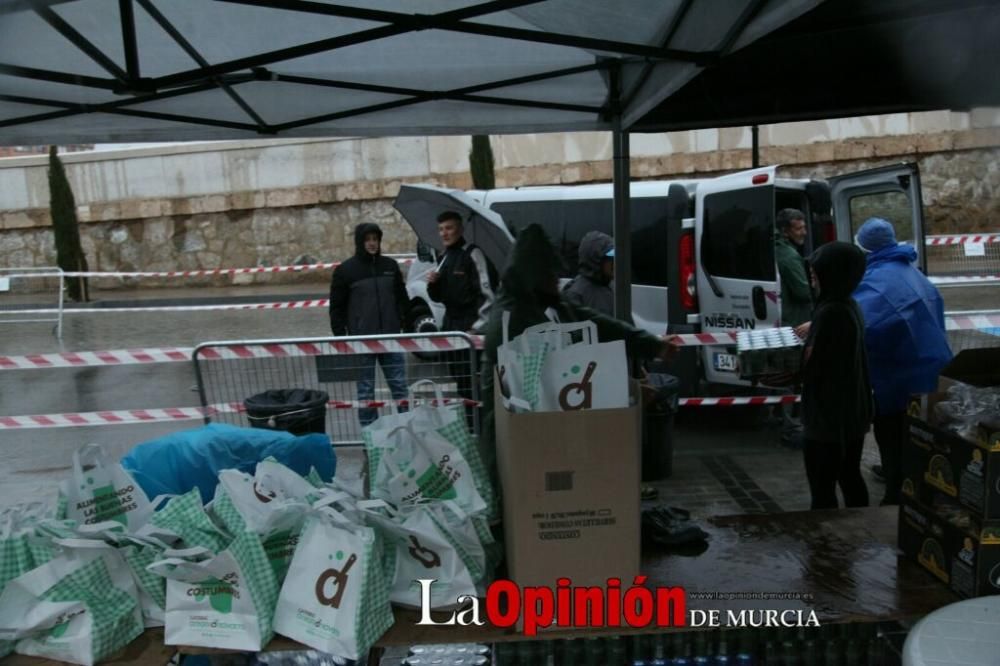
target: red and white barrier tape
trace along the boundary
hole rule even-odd
[[[779,396],[755,396],[733,397],[691,397],[678,399],[679,406],[692,407],[761,405],[793,403],[800,401],[800,395],[781,395]]]
[[[457,337],[404,338],[377,340],[360,340],[281,344],[212,346],[200,348],[197,353],[199,359],[212,360],[334,355],[349,355],[403,352],[437,352],[453,350],[468,350],[466,338]],[[484,339],[480,336],[471,336],[475,348],[482,348]]]
[[[1000,242],[1000,233],[988,233],[984,234],[937,235],[925,237],[925,246],[954,245],[973,243],[995,243]]]
[[[0,430],[91,426],[128,425],[202,419],[216,414],[245,412],[247,408],[241,403],[223,403],[205,407],[182,407],[159,409],[138,409],[38,415],[10,416],[0,416]],[[329,400],[328,409],[341,410],[367,408],[381,408],[389,405],[391,401],[349,401]],[[446,405],[456,404],[477,405],[475,401],[458,398],[445,398],[442,403]],[[400,406],[408,406],[408,400],[401,400],[396,402]],[[438,400],[430,400],[430,404],[437,404]]]
[[[433,352],[467,349],[462,338],[406,338],[387,340],[326,341],[322,342],[257,345],[236,345],[225,347],[203,347],[199,353],[200,360],[215,360],[286,357],[297,356],[341,355],[394,352]],[[141,349],[45,353],[11,356],[0,355],[0,370],[109,366],[190,361],[195,348],[149,348]],[[946,315],[946,330],[972,330],[1000,327],[1000,312],[970,313]],[[734,344],[737,333],[701,333],[677,335],[682,346],[721,345]],[[482,336],[473,336],[475,347],[482,348],[483,340]]]
[[[979,276],[929,276],[928,278],[931,283],[939,287],[958,286],[972,286],[986,284],[994,284],[1000,282],[1000,275],[981,275]]]
[[[945,324],[946,330],[974,330],[1000,327],[1000,313],[985,313],[979,314],[971,313],[967,315],[954,314],[945,317]]]
[[[80,271],[62,273],[66,277],[89,277],[93,278],[110,277],[184,278],[247,274],[275,273],[288,272],[303,272],[336,268],[343,262],[323,262],[314,264],[298,265],[268,266],[237,268],[224,268],[181,271],[112,271],[98,272]],[[399,263],[405,265],[415,262],[412,256],[384,255],[395,259]]]
[[[329,299],[316,299],[301,301],[256,303],[238,303],[203,305],[179,306],[154,306],[93,308],[85,307],[69,307],[62,310],[63,314],[126,313],[143,312],[171,312],[194,311],[233,310],[297,309],[301,308],[328,307]],[[60,310],[56,308],[44,308],[42,309],[0,310],[0,315],[15,314],[57,314]]]
[[[20,356],[0,356],[0,370],[44,368],[54,368],[103,366],[190,361],[193,348],[164,348],[158,349],[115,350],[88,352],[71,352],[40,354],[32,354]]]
[[[0,430],[144,424],[175,421],[198,420],[218,414],[247,412],[243,403],[223,403],[206,407],[182,407],[154,409],[111,410],[91,412],[16,416],[0,416]],[[798,395],[776,396],[679,398],[679,406],[734,406],[791,403],[800,400]],[[392,401],[348,401],[330,400],[327,409],[342,410],[368,408],[384,408]],[[477,405],[476,401],[457,398],[445,398],[442,404],[449,405],[456,404]],[[400,406],[407,406],[408,400],[395,401]]]
[[[465,338],[457,337],[405,338],[386,340],[362,340],[283,344],[251,345],[234,345],[223,347],[204,347],[199,350],[199,360],[214,360],[287,357],[296,356],[344,355],[401,352],[434,352],[468,349]],[[88,352],[72,352],[33,354],[18,356],[0,356],[0,370],[108,366],[191,361],[195,348],[153,348],[149,349],[115,350]],[[483,340],[481,336],[473,336],[473,343],[478,348],[482,348]]]

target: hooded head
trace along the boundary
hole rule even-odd
[[[596,281],[607,284],[611,279],[603,272],[604,262],[614,260],[614,243],[611,237],[599,231],[590,231],[582,239],[578,248],[578,264],[579,274]]]
[[[855,243],[866,253],[876,252],[887,247],[894,247],[898,244],[892,224],[884,219],[872,217],[868,219],[859,229],[855,237]]]
[[[823,245],[814,252],[810,260],[811,268],[817,279],[819,292],[817,301],[824,301],[844,299],[850,296],[862,279],[866,266],[864,254],[858,247],[846,242],[831,242]]]
[[[354,235],[356,254],[359,257],[370,257],[380,254],[380,246],[383,234],[379,226],[373,223],[361,223],[355,227]],[[375,253],[367,252],[365,245],[365,239],[368,234],[375,234],[378,241],[378,249]]]
[[[507,298],[519,300],[525,299],[536,300],[547,307],[559,302],[558,275],[562,263],[553,245],[540,225],[532,224],[518,232],[508,264],[503,276],[504,293]]]

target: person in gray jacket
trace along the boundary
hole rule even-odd
[[[590,231],[582,239],[578,248],[578,274],[563,290],[562,295],[569,302],[576,306],[588,307],[607,316],[614,316],[614,293],[612,284],[614,269],[614,243],[612,238],[606,234],[596,231]]]
[[[382,230],[374,223],[361,223],[355,229],[355,254],[337,267],[333,272],[329,303],[329,314],[332,333],[336,336],[394,334],[400,333],[407,313],[409,303],[403,277],[396,261],[381,255]],[[406,399],[407,387],[404,355],[399,353],[360,354],[357,387],[359,401],[374,400],[375,364],[381,366],[393,400]],[[359,420],[363,428],[377,419],[377,408],[361,408],[359,412]]]

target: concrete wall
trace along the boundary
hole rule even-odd
[[[384,227],[386,252],[413,252],[414,237],[390,206],[401,182],[427,182],[459,188],[471,188],[468,170],[469,137],[412,137],[408,138],[291,140],[188,144],[114,152],[68,154],[63,158],[76,196],[84,245],[92,271],[168,270],[291,264],[340,259],[353,252],[352,229],[360,221],[375,221]],[[930,112],[765,126],[760,129],[761,162],[786,164],[785,174],[824,176],[906,159],[920,164],[930,230],[935,233],[998,228],[1000,206],[1000,109],[982,109],[970,113]],[[603,132],[493,137],[498,187],[508,186],[606,181],[611,179],[611,137]],[[46,159],[39,157],[0,158],[0,255],[5,266],[47,265],[54,261],[48,206]],[[749,127],[632,136],[632,173],[636,179],[707,176],[751,166]]]

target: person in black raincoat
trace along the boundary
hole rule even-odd
[[[589,307],[605,315],[613,316],[614,294],[612,285],[614,265],[614,243],[611,237],[599,231],[590,231],[582,238],[578,250],[578,274],[563,290],[563,298],[573,305]]]
[[[862,311],[851,295],[860,282],[865,272],[865,257],[860,249],[849,243],[833,242],[822,246],[813,253],[811,263],[814,289],[818,294],[803,353],[802,384],[802,419],[804,430],[804,462],[811,494],[811,509],[838,508],[836,489],[839,485],[846,507],[868,506],[868,491],[860,471],[860,462],[865,438],[873,419],[873,396],[869,378],[865,341],[865,326]]]
[[[531,326],[549,321],[574,322],[589,320],[596,324],[600,341],[624,340],[629,356],[647,359],[657,357],[667,360],[678,350],[676,343],[666,337],[659,337],[586,307],[574,305],[561,296],[558,286],[559,259],[556,250],[540,225],[532,224],[522,230],[517,236],[508,265],[503,274],[497,301],[492,310],[486,330],[482,376],[483,433],[480,442],[483,459],[497,488],[495,440],[494,387],[493,379],[498,347],[503,343],[502,319],[504,312],[510,312],[509,337],[515,337]]]

